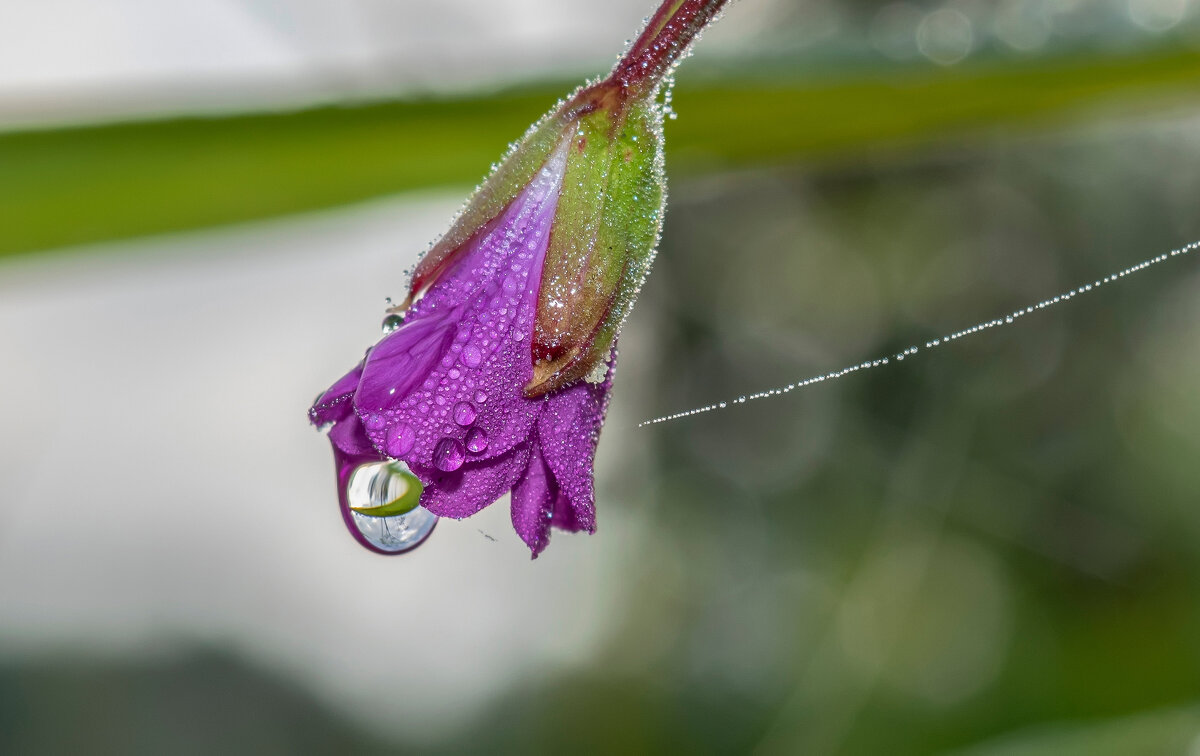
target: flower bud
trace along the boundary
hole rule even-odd
[[[550,528],[593,531],[595,523],[592,465],[613,376],[616,336],[649,270],[660,230],[665,199],[661,105],[656,102],[661,79],[725,0],[667,0],[607,79],[580,89],[532,127],[479,187],[450,228],[416,266],[406,302],[391,311],[387,333],[358,366],[319,397],[309,413],[314,424],[331,426],[343,515],[353,534],[369,548],[386,554],[408,551],[427,537],[438,517],[468,517],[510,491],[514,528],[536,556],[548,542]]]

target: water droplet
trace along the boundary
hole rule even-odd
[[[386,461],[360,465],[350,476],[345,492],[346,506],[350,508],[366,508],[379,507],[410,497],[414,491],[419,498],[422,485],[402,461]],[[349,524],[355,528],[365,541],[378,550],[389,553],[401,553],[411,550],[426,540],[439,519],[423,507],[417,506],[401,514],[381,517],[347,510]]]
[[[483,390],[475,391],[474,399],[476,403],[481,404],[486,403],[487,399],[487,394]]]
[[[482,352],[479,347],[474,344],[467,344],[463,349],[460,358],[463,364],[470,368],[475,368],[482,362],[483,356]]]
[[[468,433],[466,439],[466,446],[469,451],[473,453],[480,453],[486,450],[489,442],[486,432],[482,428],[474,427]]]
[[[408,424],[401,422],[388,429],[385,438],[385,448],[388,454],[393,457],[399,457],[411,450],[415,442],[415,434],[413,430]]]
[[[385,418],[381,415],[376,413],[370,413],[365,416],[364,423],[365,427],[369,430],[378,430],[383,428],[386,422]]]
[[[468,426],[473,423],[477,415],[476,409],[468,402],[459,402],[454,406],[453,413],[453,417],[456,423],[462,426]]]
[[[404,321],[403,315],[396,313],[390,313],[382,320],[382,329],[383,333],[388,334],[392,333],[403,325]]]
[[[466,454],[462,443],[455,439],[447,437],[440,440],[435,447],[433,454],[434,465],[443,472],[452,472],[461,467],[465,460]]]

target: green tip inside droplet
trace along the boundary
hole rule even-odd
[[[351,507],[352,511],[368,516],[377,517],[390,517],[408,513],[417,507],[423,488],[422,482],[400,464],[391,464],[390,471],[393,481],[392,486],[396,485],[395,480],[403,481],[407,486],[401,494],[386,504],[373,507]]]

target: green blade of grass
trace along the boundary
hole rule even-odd
[[[209,118],[188,118],[0,134],[0,256],[70,245],[232,223],[340,205],[390,193],[443,186],[468,186],[478,181],[507,144],[570,89],[569,85],[546,85],[482,97],[385,103]],[[673,104],[682,117],[667,124],[668,159],[671,176],[804,159],[835,159],[869,150],[926,142],[973,131],[1087,112],[1088,106],[1121,101],[1160,108],[1194,100],[1200,80],[1200,51],[1174,49],[1121,57],[1056,59],[1005,65],[994,63],[946,69],[908,67],[891,71],[859,72],[815,81],[792,74],[735,81],[715,79],[678,87]]]

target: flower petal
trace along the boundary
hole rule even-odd
[[[504,455],[480,462],[465,464],[455,472],[445,473],[434,468],[422,467],[412,468],[414,472],[426,486],[419,504],[438,516],[459,519],[471,516],[501,497],[515,485],[528,465],[530,444],[520,444]]]
[[[385,337],[367,354],[355,397],[355,405],[362,411],[369,408],[379,410],[386,408],[398,398],[406,397],[419,388],[426,376],[436,368],[438,362],[447,351],[453,339],[459,312],[448,309],[444,311],[433,311],[420,319],[412,319]]]
[[[550,395],[538,424],[538,434],[542,454],[566,500],[568,506],[555,508],[554,524],[564,529],[595,531],[595,513],[593,468],[595,451],[607,406],[615,362],[615,348],[610,358],[610,366],[605,380],[599,384],[581,382]]]
[[[370,441],[360,420],[356,415],[350,414],[349,416],[336,422],[329,431],[328,437],[335,450],[335,454],[340,453],[349,457],[379,460],[384,458]]]
[[[566,156],[560,151],[554,154],[531,185],[506,209],[499,222],[486,233],[468,242],[471,246],[410,310],[405,324],[382,341],[368,356],[354,404],[374,445],[389,456],[405,460],[414,468],[434,469],[434,454],[440,443],[456,442],[473,449],[469,460],[480,461],[503,455],[527,439],[544,403],[524,398],[521,390],[532,374],[531,339],[540,272],[554,214]],[[469,446],[467,436],[473,433],[484,441]]]
[[[310,421],[315,425],[321,426],[342,419],[352,412],[353,407],[350,401],[356,391],[363,369],[362,361],[356,367],[336,382],[317,399],[309,411]]]
[[[531,454],[528,465],[521,479],[512,490],[511,501],[511,518],[515,530],[536,557],[549,543],[549,531],[556,505],[560,497],[559,489],[550,470],[546,464],[539,447],[535,445]]]

